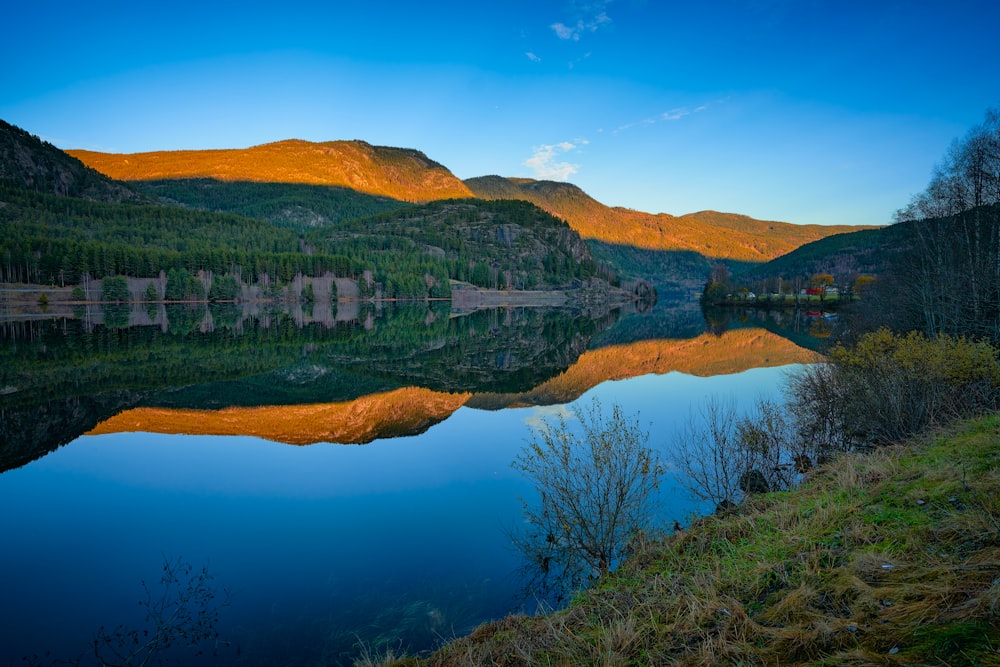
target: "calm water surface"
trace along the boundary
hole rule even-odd
[[[464,407],[420,433],[357,445],[326,443],[297,446],[251,437],[122,432],[76,437],[53,452],[0,474],[0,588],[3,592],[0,655],[5,664],[35,653],[64,659],[84,654],[99,626],[141,626],[142,581],[155,586],[165,559],[179,558],[210,571],[216,585],[232,590],[231,605],[221,611],[220,634],[232,644],[211,662],[234,664],[348,664],[359,643],[424,651],[489,619],[535,607],[517,574],[522,563],[508,536],[521,520],[521,498],[532,499],[534,491],[510,465],[538,421],[596,398],[606,405],[620,403],[650,429],[650,443],[668,454],[672,436],[694,408],[711,395],[733,396],[745,407],[761,396],[774,396],[789,365],[702,377],[674,371],[599,382],[570,403],[488,411]],[[671,477],[663,487],[660,521],[667,525],[705,511]],[[166,402],[159,396],[142,396],[142,404]]]

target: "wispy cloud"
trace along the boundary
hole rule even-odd
[[[707,109],[708,105],[701,105],[692,109],[687,107],[673,109],[662,114],[662,119],[666,121],[673,121],[681,119],[692,114],[701,112]]]
[[[589,143],[586,139],[577,139],[575,143],[566,141],[556,144],[536,146],[533,150],[533,155],[522,164],[532,170],[538,179],[564,181],[579,171],[579,165],[560,160],[559,156],[576,150],[580,146]]]
[[[568,23],[560,22],[553,23],[549,26],[555,33],[558,38],[564,40],[579,41],[582,35],[595,32],[603,26],[609,25],[612,21],[606,10],[607,6],[612,0],[599,0],[592,2],[576,3],[572,10],[576,21]]]
[[[643,120],[625,124],[617,127],[613,133],[617,133],[641,126],[653,125],[659,122],[669,122],[678,121],[693,114],[699,113],[708,109],[708,104],[695,107],[678,107],[662,113],[655,117],[643,119]]]
[[[525,54],[528,59],[533,62],[541,62],[542,59],[538,56],[532,52],[526,52]]]
[[[615,134],[637,127],[655,124],[658,120],[655,118],[649,118],[619,126],[612,132]]]

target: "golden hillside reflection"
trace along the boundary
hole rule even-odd
[[[226,408],[217,410],[206,410],[145,407],[127,410],[97,425],[88,435],[138,431],[171,434],[208,435],[249,435],[287,444],[302,445],[324,442],[359,444],[379,439],[419,434],[464,406],[489,410],[523,406],[568,403],[602,382],[676,371],[704,377],[737,373],[754,368],[816,362],[820,356],[764,329],[738,329],[718,336],[708,333],[686,340],[649,340],[585,351],[569,369],[527,392],[516,394],[488,393],[444,393],[414,386],[337,403]]]
[[[123,412],[97,425],[88,435],[138,431],[169,434],[210,435],[247,435],[294,445],[303,445],[325,442],[348,444],[368,443],[376,439],[418,434],[449,416],[469,399],[470,394],[449,394],[413,387],[408,387],[385,393],[368,395],[352,401],[338,403],[203,410],[159,408],[137,408]]]
[[[646,340],[625,345],[611,346],[585,352],[573,365],[560,375],[523,394],[477,394],[466,404],[470,407],[486,409],[571,402],[588,390],[605,381],[620,380],[648,374],[664,374],[675,371],[702,377],[737,373],[756,368],[816,362],[821,355],[800,347],[787,339],[763,329],[739,329],[725,332],[721,336],[705,333],[695,338],[678,340]]]

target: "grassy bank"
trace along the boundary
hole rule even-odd
[[[627,564],[578,597],[569,608],[544,617],[513,616],[482,626],[471,635],[451,642],[429,657],[400,659],[395,665],[646,665],[650,664],[831,665],[1000,665],[1000,415],[993,415],[913,440],[907,446],[881,449],[865,456],[845,456],[821,469],[798,491],[759,496],[728,516],[703,518],[689,529],[642,546]]]

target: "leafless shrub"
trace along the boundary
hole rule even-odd
[[[540,576],[533,582],[536,586],[548,581],[553,587],[545,593],[564,594],[583,587],[588,581],[605,573],[624,557],[631,536],[650,527],[662,468],[657,453],[647,446],[649,434],[641,429],[637,417],[627,418],[619,405],[613,406],[610,415],[604,413],[596,400],[587,407],[573,410],[580,426],[572,428],[562,416],[535,429],[513,465],[534,481],[539,497],[538,505],[523,503],[527,527],[524,533],[513,536],[515,543]]]
[[[741,416],[734,400],[711,397],[696,413],[692,413],[673,444],[673,462],[681,473],[681,480],[696,499],[713,502],[718,513],[735,506],[747,495],[789,488],[811,463],[804,447],[795,434],[792,417],[783,406],[768,399],[759,400],[753,412]]]

